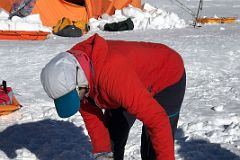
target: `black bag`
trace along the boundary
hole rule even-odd
[[[107,31],[120,31],[129,30],[133,30],[134,26],[133,21],[132,22],[131,18],[129,18],[126,20],[121,22],[115,23],[117,22],[112,23],[108,23],[104,25],[104,30]]]
[[[83,35],[82,30],[74,25],[68,25],[66,26],[62,29],[55,33],[56,35],[66,37],[81,37]]]

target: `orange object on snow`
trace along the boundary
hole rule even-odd
[[[43,23],[43,25],[47,26],[52,27],[56,24],[58,20],[64,18],[62,17],[66,17],[74,21],[82,20],[83,21],[88,22],[89,19],[93,17],[97,18],[99,16],[104,13],[112,14],[117,9],[121,9],[129,4],[130,4],[136,7],[141,7],[141,0],[37,0],[35,5],[32,11],[33,14],[40,14],[41,19]],[[14,2],[14,0],[0,0],[0,8],[3,8],[9,12],[11,9],[12,5]],[[83,2],[84,1],[83,6],[79,5],[79,4]]]
[[[141,8],[141,0],[113,0],[110,2],[111,3],[107,5],[107,8],[105,12],[110,15],[112,15],[117,8],[118,10],[128,6],[130,4],[135,7],[140,8]]]
[[[3,115],[5,115],[17,110],[21,108],[21,106],[19,102],[17,100],[14,95],[11,87],[7,87],[7,82],[5,81],[4,80],[0,86],[0,116]]]
[[[12,98],[13,103],[10,105],[0,105],[0,116],[9,114],[21,108],[21,105],[20,104],[14,96],[13,95],[13,100]]]
[[[225,24],[235,23],[237,19],[237,17],[227,17],[215,18],[211,18],[205,17],[207,18],[199,18],[195,21],[198,23],[206,24],[209,23],[211,24],[216,23],[227,23]]]
[[[7,30],[7,31],[0,30],[0,40],[43,40],[47,39],[48,34],[49,34],[48,32],[38,31],[11,31]]]

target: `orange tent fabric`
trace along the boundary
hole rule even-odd
[[[110,4],[106,4],[107,8],[107,9],[104,11],[110,15],[112,15],[116,9],[121,9],[128,6],[128,4],[130,4],[135,7],[141,8],[141,1],[139,0],[114,0],[110,1]]]
[[[136,7],[141,7],[141,0],[85,0],[85,6],[83,6],[77,5],[77,2],[82,1],[84,0],[70,0],[72,2],[68,2],[64,0],[37,0],[37,1],[33,9],[33,14],[37,14],[36,13],[40,14],[41,19],[43,23],[43,25],[52,27],[56,24],[58,20],[63,18],[64,17],[70,18],[70,19],[75,21],[78,20],[82,20],[86,22],[87,22],[89,18],[95,17],[96,18],[105,12],[109,14],[113,14],[115,9],[121,9],[129,4],[131,4]],[[4,8],[5,10],[10,11],[14,0],[0,0],[0,8]]]
[[[37,0],[32,12],[34,14],[40,14],[41,19],[43,23],[43,25],[52,27],[53,26],[57,23],[58,20],[64,17],[67,17],[73,20],[82,20],[87,21],[88,16],[87,15],[86,9],[84,6],[80,6],[63,0]],[[0,7],[3,8],[9,12],[11,9],[11,7],[14,2],[14,0],[0,0]]]

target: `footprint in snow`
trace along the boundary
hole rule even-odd
[[[224,110],[224,106],[215,106],[211,108],[212,110],[218,112],[222,112]]]

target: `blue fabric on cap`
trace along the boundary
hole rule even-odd
[[[78,94],[76,89],[75,89],[70,92],[54,100],[55,105],[58,115],[62,118],[67,118],[73,115],[79,111],[80,107],[80,98]]]

